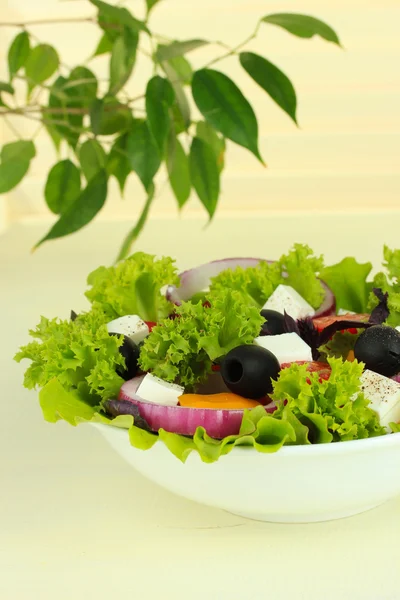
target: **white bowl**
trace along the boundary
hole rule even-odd
[[[247,518],[263,521],[294,523],[315,522],[343,518],[369,510],[400,494],[400,433],[370,439],[318,445],[284,447],[274,454],[261,454],[250,448],[238,447],[212,464],[203,463],[197,453],[191,453],[184,465],[161,442],[157,442],[150,450],[144,451],[133,448],[130,444],[127,431],[104,425],[94,424],[113,448],[130,464],[147,478],[174,493],[203,504],[219,508]]]

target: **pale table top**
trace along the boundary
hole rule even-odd
[[[35,392],[29,392],[20,386],[24,366],[10,361],[15,349],[28,340],[27,329],[35,325],[40,315],[66,317],[71,309],[84,309],[85,275],[96,266],[112,262],[118,243],[129,224],[97,224],[71,238],[45,246],[32,256],[28,251],[47,227],[42,225],[13,226],[0,240],[0,374],[2,385],[2,416],[0,426],[0,600],[72,600],[133,598],[139,600],[237,600],[289,600],[400,600],[399,572],[400,558],[400,499],[363,515],[340,521],[307,525],[283,525],[253,522],[179,498],[149,482],[121,460],[94,429],[85,425],[75,429],[63,423],[51,425],[43,421]],[[139,245],[142,250],[176,256],[182,268],[217,257],[247,255],[275,258],[295,241],[307,241],[317,252],[325,251],[328,262],[350,253],[379,265],[382,243],[399,247],[397,230],[400,225],[400,214],[353,217],[319,215],[304,217],[297,215],[252,219],[219,220],[204,232],[197,220],[155,221],[149,225]]]

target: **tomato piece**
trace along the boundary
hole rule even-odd
[[[321,331],[333,323],[339,321],[347,321],[349,320],[354,321],[367,322],[370,316],[369,314],[347,314],[343,315],[334,315],[322,317],[317,317],[313,319],[313,323],[319,332]],[[346,331],[350,331],[352,333],[357,333],[357,328],[351,328]]]
[[[149,329],[150,334],[152,330],[157,324],[156,322],[146,321],[145,322]]]

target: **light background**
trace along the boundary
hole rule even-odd
[[[400,187],[400,38],[398,31],[400,0],[319,0],[270,0],[164,0],[154,11],[151,23],[155,31],[181,39],[201,37],[234,45],[251,33],[259,17],[275,12],[300,12],[322,18],[337,31],[346,51],[318,39],[302,40],[272,26],[263,26],[257,39],[248,47],[276,63],[294,82],[299,98],[299,129],[241,69],[236,58],[230,58],[216,67],[231,75],[254,106],[259,120],[261,151],[269,166],[266,170],[244,149],[229,143],[218,217],[239,216],[245,211],[257,217],[270,211],[384,211],[397,209]],[[50,142],[44,133],[36,139],[38,154],[25,181],[8,195],[0,197],[0,224],[25,219],[51,219],[43,200],[43,190],[47,172],[56,159]],[[90,24],[35,26],[32,31],[42,40],[56,45],[65,63],[75,65],[90,55],[99,39],[99,29]],[[96,14],[95,9],[85,0],[9,0],[1,0],[0,22]],[[98,219],[123,218],[130,222],[138,215],[144,200],[144,194],[136,176],[132,174],[123,201],[113,180],[107,205]],[[154,216],[171,218],[177,215],[174,198],[166,184],[156,200],[153,212]],[[131,85],[133,95],[141,93],[148,72],[147,58],[141,58]],[[6,47],[16,30],[1,28],[0,33],[0,78],[5,79]],[[210,46],[192,53],[188,56],[197,68],[221,52],[217,46]],[[194,194],[181,217],[207,219]],[[101,76],[105,75],[108,63],[102,57],[88,64]],[[144,0],[132,0],[126,4],[140,17]],[[21,118],[13,121],[27,138],[32,131]],[[0,141],[13,138],[6,127],[0,125]],[[161,185],[166,177],[162,172],[158,179]]]

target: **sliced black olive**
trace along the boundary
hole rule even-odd
[[[126,381],[133,378],[137,375],[138,369],[139,347],[128,337],[123,335],[123,342],[119,349],[120,353],[125,360],[126,369],[121,368],[117,369],[117,373]],[[110,332],[110,335],[120,336],[121,334]]]
[[[260,311],[261,316],[265,318],[266,320],[262,326],[261,331],[261,335],[277,335],[285,333],[284,325],[285,321],[284,319],[284,315],[274,310],[264,309]]]
[[[357,339],[354,349],[354,354],[356,359],[365,363],[367,369],[388,377],[395,375],[400,371],[400,333],[395,329],[388,326],[380,325],[375,325],[365,330]]]
[[[71,310],[70,317],[70,319],[71,321],[75,321],[78,316],[78,314],[73,310]]]
[[[272,391],[272,379],[276,380],[280,369],[279,362],[273,353],[266,349],[256,345],[243,345],[235,348],[229,352],[223,359],[221,363],[221,375],[227,387],[234,393],[250,399],[259,399]]]

